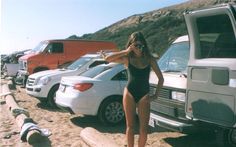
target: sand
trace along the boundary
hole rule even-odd
[[[43,142],[30,145],[26,142],[22,142],[19,135],[20,129],[16,124],[16,122],[14,118],[7,109],[6,104],[1,102],[0,109],[0,147],[26,147],[30,146],[47,147],[89,147],[83,140],[80,136],[81,130],[87,127],[91,127],[96,129],[108,138],[114,140],[119,146],[123,147],[126,145],[125,134],[125,124],[121,124],[116,126],[106,126],[102,124],[98,121],[96,117],[92,116],[75,115],[71,115],[58,109],[53,109],[44,104],[39,102],[39,100],[33,97],[26,94],[25,89],[21,87],[17,85],[15,90],[11,90],[14,94],[14,96],[19,106],[26,109],[30,112],[30,116],[37,124],[41,128],[48,129],[51,133],[47,140],[43,141]],[[148,136],[147,147],[210,147],[216,146],[215,142],[215,138],[210,135],[203,134],[187,135],[176,132],[172,132],[161,128],[155,131],[151,130]],[[139,135],[135,135],[135,144],[137,147],[137,140],[138,136]],[[7,82],[4,78],[1,81],[1,85]],[[136,134],[137,134],[138,130],[137,128]],[[1,100],[3,99],[1,96]]]

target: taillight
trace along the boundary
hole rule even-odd
[[[77,83],[79,84],[75,84],[73,88],[82,92],[87,90],[91,88],[93,85],[93,83]]]

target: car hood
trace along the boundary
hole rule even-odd
[[[32,78],[37,79],[45,76],[50,77],[64,76],[69,74],[70,76],[70,72],[72,74],[74,74],[74,71],[72,70],[55,69],[53,70],[47,70],[35,73],[31,75],[30,74],[30,78]]]
[[[183,74],[182,76],[180,72],[179,74],[175,73],[174,74],[172,73],[162,73],[164,78],[164,82],[163,86],[166,87],[171,87],[177,89],[175,88],[182,89],[186,89],[187,87],[187,79]],[[149,83],[157,85],[156,84],[158,83],[158,79],[154,72],[151,72],[150,76]]]
[[[26,60],[31,57],[35,56],[37,53],[28,53],[30,54],[26,54],[20,57],[19,60]]]
[[[61,84],[68,85],[74,85],[81,82],[81,83],[88,82],[93,82],[93,83],[99,80],[93,78],[81,76],[68,76],[66,77],[62,77],[61,80]]]

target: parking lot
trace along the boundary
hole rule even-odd
[[[40,103],[37,99],[30,96],[25,93],[25,89],[20,87],[21,86],[16,86],[16,89],[13,89],[14,96],[19,106],[29,111],[31,117],[37,124],[41,128],[48,129],[51,133],[48,139],[41,143],[34,146],[72,146],[76,147],[79,146],[85,147],[88,146],[83,140],[80,136],[81,130],[87,127],[91,127],[96,129],[108,138],[114,140],[117,144],[121,146],[125,146],[125,124],[121,124],[116,126],[106,126],[98,122],[97,118],[95,117],[79,115],[70,115],[69,113],[56,109],[52,109],[46,105],[42,103]],[[197,134],[187,135],[162,129],[156,130],[152,130],[150,127],[150,132],[148,136],[147,147],[157,147],[155,146],[166,147],[206,147],[217,146],[215,137],[213,133],[205,134]],[[6,104],[2,102],[0,106],[1,115],[0,116],[0,135],[1,137],[0,146],[30,146],[25,142],[21,142],[19,134],[20,130],[17,126],[15,120],[11,115],[6,109]],[[1,79],[1,84],[7,84],[8,80]],[[135,135],[137,145],[137,134],[136,137]]]

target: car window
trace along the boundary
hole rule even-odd
[[[112,79],[112,80],[116,80],[127,81],[128,79],[127,70],[126,69],[122,71],[115,75]]]
[[[89,68],[102,64],[107,64],[109,62],[103,61],[97,61],[93,62],[93,63],[89,65]]]
[[[198,55],[197,53],[197,58],[235,58],[236,56],[236,40],[234,35],[231,21],[228,15],[224,14],[219,14],[221,15],[216,15],[212,16],[197,18],[196,21],[199,37],[199,43],[200,49]]]
[[[48,45],[48,42],[44,41],[42,42],[40,42],[36,47],[31,50],[32,53],[38,53],[43,52]]]
[[[63,47],[63,43],[51,43],[47,46],[48,52],[49,53],[63,53],[64,51]]]
[[[105,66],[104,65],[102,66],[103,65],[99,66],[100,65],[93,67],[82,73],[80,76],[83,76],[93,78],[103,72],[113,67]]]
[[[176,43],[171,45],[158,61],[158,64],[162,72],[185,72],[187,68],[187,64],[189,59],[189,43],[187,40],[186,42],[182,42]]]
[[[88,62],[93,58],[89,57],[82,57],[80,58],[75,61],[65,69],[73,70],[77,69],[84,65],[84,64]]]

